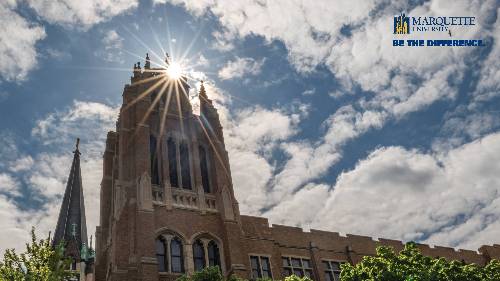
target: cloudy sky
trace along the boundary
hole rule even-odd
[[[82,170],[89,232],[93,232],[98,221],[99,189],[105,133],[114,127],[124,84],[129,82],[133,64],[143,59],[147,51],[157,63],[166,49],[174,59],[182,59],[186,69],[194,78],[207,80],[208,96],[216,101],[222,120],[236,194],[242,213],[270,217],[270,222],[319,229],[474,249],[483,244],[500,243],[500,1],[442,0],[424,1],[302,0],[147,0],[8,0],[0,2],[0,252],[9,247],[22,248],[33,225],[44,235],[53,230],[70,165],[75,138],[82,138]],[[454,39],[485,39],[487,47],[393,47],[393,17],[403,11],[410,15],[445,16],[476,16],[477,26],[452,30]],[[446,33],[421,33],[407,36],[414,39],[449,38]],[[194,79],[191,83],[195,90],[200,85]]]

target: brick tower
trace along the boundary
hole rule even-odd
[[[218,265],[225,275],[243,270],[246,257],[241,251],[240,243],[242,231],[238,204],[234,196],[227,153],[225,149],[222,130],[217,113],[202,84],[199,93],[200,114],[194,114],[188,94],[190,88],[184,76],[178,77],[169,71],[171,66],[168,55],[163,68],[152,68],[148,54],[143,69],[138,62],[134,67],[130,84],[125,85],[122,105],[115,132],[108,132],[103,164],[103,177],[101,185],[100,224],[96,231],[96,280],[173,280],[185,273],[190,273],[209,265]]]
[[[101,185],[100,224],[97,228],[95,275],[97,281],[122,280],[173,280],[185,273],[189,274],[210,265],[219,266],[224,275],[234,274],[252,280],[262,277],[281,279],[292,274],[309,277],[318,281],[339,281],[341,263],[359,263],[365,255],[375,255],[376,246],[390,246],[399,251],[405,246],[399,241],[316,230],[305,231],[297,227],[270,225],[266,218],[241,215],[234,195],[227,152],[224,146],[223,132],[217,113],[202,84],[197,96],[200,106],[199,115],[193,112],[188,94],[189,88],[185,77],[180,76],[168,59],[162,68],[151,68],[151,63],[147,55],[145,66],[135,65],[131,82],[124,88],[122,105],[115,132],[108,132],[103,164],[103,179]],[[480,252],[419,244],[419,248],[424,255],[483,265],[493,258],[500,258],[500,245],[482,246]]]

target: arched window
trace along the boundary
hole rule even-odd
[[[208,193],[211,191],[210,188],[209,174],[208,167],[208,160],[207,153],[204,147],[200,145],[199,147],[200,163],[200,167],[202,180],[202,184],[204,191],[204,192]]]
[[[213,240],[208,243],[208,252],[209,266],[216,266],[220,267],[220,255],[218,246],[215,241],[214,242]]]
[[[179,187],[178,181],[177,162],[177,150],[175,141],[171,138],[169,138],[167,142],[168,158],[169,167],[169,171],[170,185],[173,187]]]
[[[190,169],[189,152],[188,145],[184,142],[182,142],[179,147],[180,153],[181,174],[182,180],[181,182],[184,189],[191,189],[191,180]]]
[[[182,243],[179,239],[179,238],[176,237],[171,240],[170,245],[171,267],[171,272],[176,273],[184,273],[183,254]]]
[[[168,260],[166,257],[166,242],[165,240],[161,238],[157,238],[155,243],[157,262],[158,260],[158,270],[161,272],[166,272],[168,267]]]
[[[154,184],[158,185],[160,184],[159,173],[158,163],[157,150],[157,141],[155,136],[151,135],[150,136],[150,160],[151,166],[150,164],[151,170],[151,183]]]
[[[193,245],[193,256],[195,271],[199,271],[203,269],[206,265],[205,260],[205,252],[203,243],[199,240],[197,240]]]

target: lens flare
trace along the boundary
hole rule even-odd
[[[172,79],[176,80],[182,77],[182,68],[180,64],[175,62],[171,62],[168,67],[167,69],[167,73],[170,79]]]

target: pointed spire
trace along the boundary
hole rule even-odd
[[[201,83],[198,95],[200,101],[201,111],[202,109],[203,111],[204,105],[208,104],[212,105],[212,100],[209,99],[206,92],[204,85],[204,81],[202,80],[199,82]]]
[[[138,73],[139,75],[140,69],[139,71],[138,67],[136,63],[134,63],[133,72],[134,77],[137,77]]]
[[[169,66],[170,62],[170,57],[168,53],[167,52],[165,53],[166,57],[165,60],[166,66]]]
[[[150,69],[150,60],[149,55],[150,54],[146,53],[146,57],[145,64],[144,68],[146,69]]]
[[[72,153],[78,153],[80,156],[81,154],[79,150],[80,139],[78,138],[77,138],[75,147],[75,151]]]
[[[206,91],[204,85],[204,81],[202,80],[199,82],[201,83],[199,93],[199,98],[205,100],[205,101],[208,100],[208,95],[207,97]]]
[[[81,175],[79,146],[80,140],[77,138],[75,149],[73,152],[74,156],[63,199],[52,244],[55,248],[59,243],[64,242],[67,256],[80,257],[80,250],[82,246],[87,243],[87,234],[84,201]]]

